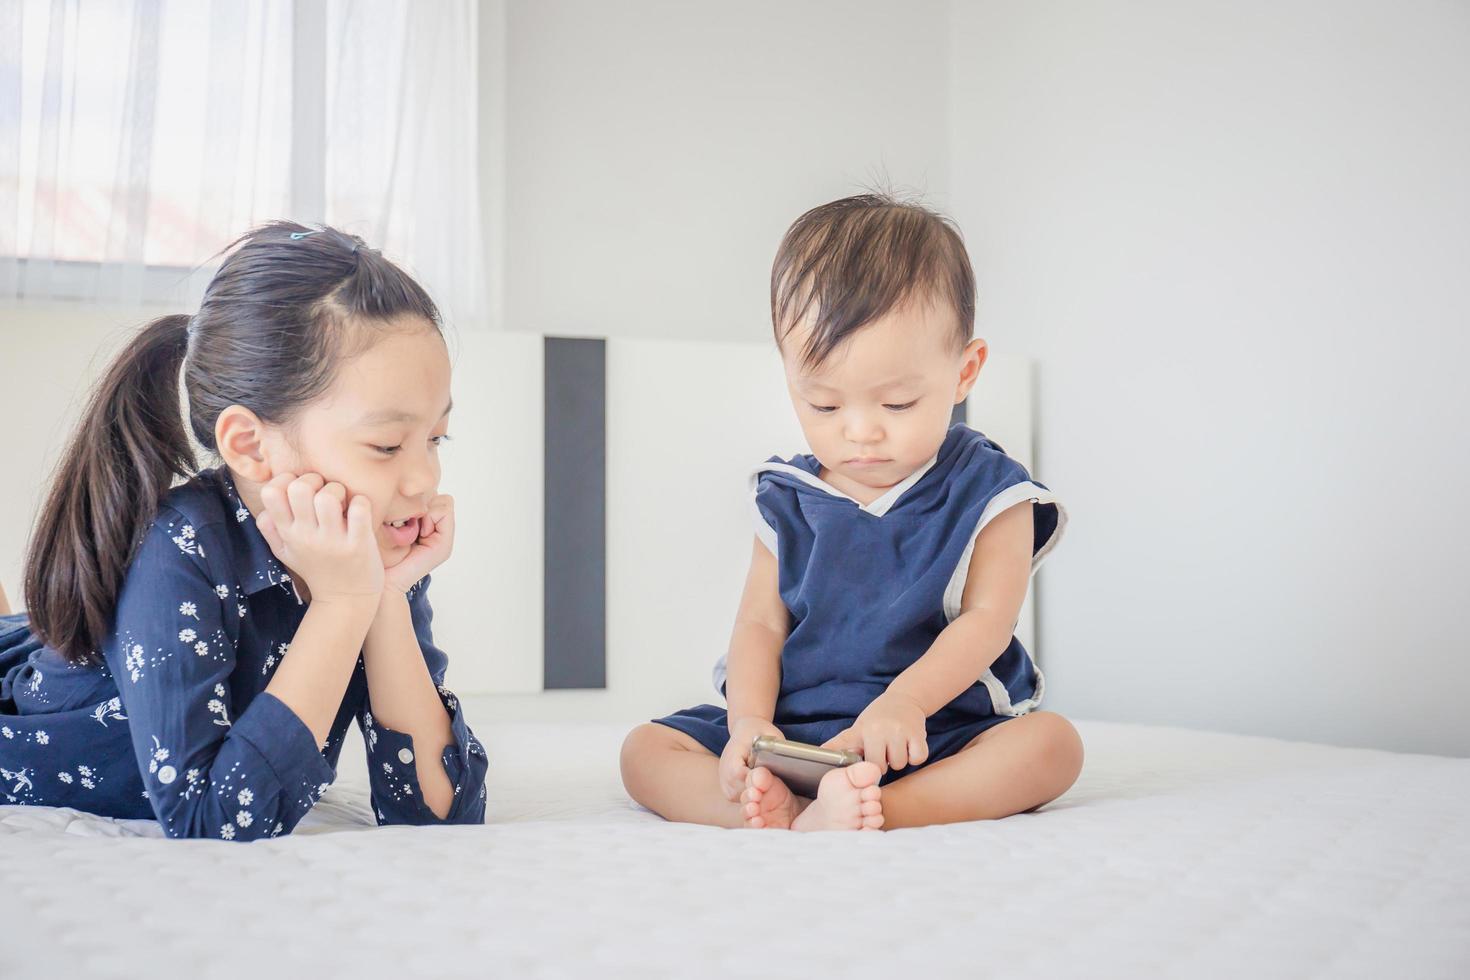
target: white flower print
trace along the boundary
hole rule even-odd
[[[76,768],[79,775],[86,777],[89,777],[93,775],[93,770],[89,767],[85,765],[78,765]]]
[[[383,771],[387,774],[391,774],[393,770],[391,763],[385,761],[382,764]]]
[[[216,586],[215,591],[217,595],[220,599],[227,599],[230,595],[230,589],[225,585],[221,584]]]
[[[125,657],[125,667],[130,671],[130,679],[135,683],[140,678],[144,662],[142,645],[134,644]]]
[[[188,644],[192,644],[197,638],[197,634],[192,628],[185,628],[179,632],[178,637],[179,641]]]
[[[192,768],[186,771],[186,779],[188,783],[193,784],[199,777],[200,773],[197,768]]]
[[[62,782],[66,784],[70,784],[74,781],[72,775],[68,772],[63,771],[57,773],[57,778]]]
[[[194,650],[197,655],[202,657],[208,655],[209,649],[208,643],[202,640],[194,644]]]
[[[91,717],[106,728],[108,719],[119,720],[127,720],[127,716],[121,712],[121,699],[115,696],[108,701],[98,705]],[[134,647],[138,651],[141,658],[141,647]],[[134,680],[138,677],[135,671]]]
[[[29,684],[30,693],[37,693],[43,680],[43,673],[39,670],[33,670],[33,674]]]
[[[233,825],[229,823],[224,823],[220,829],[220,835],[223,840],[233,840],[235,836],[235,829]]]
[[[240,810],[236,816],[236,822],[243,828],[248,828],[254,820],[250,812],[246,810]]]
[[[261,673],[263,677],[275,666],[277,662],[274,654],[268,654],[264,662]]]
[[[195,603],[186,601],[180,604],[179,611],[182,615],[198,619],[197,608]]]
[[[38,730],[35,734],[35,739],[38,744],[43,745],[49,744],[49,734],[43,730]]]
[[[168,749],[162,747],[158,736],[151,736],[154,746],[150,759],[149,772],[155,774],[158,770],[160,764],[169,758],[170,753]],[[90,772],[84,772],[83,775],[90,775]]]
[[[14,781],[14,785],[10,791],[13,794],[20,794],[24,792],[29,792],[34,788],[29,776],[30,769],[26,768],[14,772],[0,767],[0,778],[9,781]]]
[[[317,796],[319,797],[325,794],[329,787],[329,783],[324,782],[319,785],[317,792]]]
[[[220,717],[212,719],[213,723],[219,726],[226,727],[231,726],[231,722],[228,717],[227,713],[227,709],[222,700],[216,698],[210,700],[207,704],[207,709],[210,713],[219,715]]]
[[[237,796],[238,801],[241,806],[248,806],[254,801],[253,793],[248,787],[240,790]]]
[[[92,779],[85,777],[80,780],[80,784],[86,789],[90,790],[95,788],[95,784]]]
[[[194,528],[190,525],[184,525],[179,535],[173,537],[172,540],[183,554],[203,556],[203,552],[195,540],[196,533]]]
[[[7,739],[14,739],[14,733],[9,726],[0,726],[0,735],[3,735]]]
[[[239,618],[244,618],[247,612],[245,604],[237,604],[237,610]]]
[[[248,509],[241,505],[234,514],[238,523],[244,523],[250,516]]]

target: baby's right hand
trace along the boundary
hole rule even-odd
[[[257,526],[276,557],[306,581],[313,601],[350,598],[377,601],[383,589],[385,573],[375,537],[371,504],[365,496],[356,495],[347,503],[347,489],[339,483],[327,483],[320,474],[310,473],[300,476],[287,473],[278,475],[261,488],[261,499],[265,511],[257,517]]]
[[[730,726],[730,737],[720,758],[719,765],[719,776],[721,789],[730,801],[738,800],[744,788],[749,770],[748,765],[752,743],[758,736],[767,735],[782,739],[782,732],[768,720],[747,717],[733,721]]]

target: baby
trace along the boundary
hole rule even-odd
[[[729,709],[704,704],[635,728],[622,746],[622,776],[632,798],[668,819],[731,827],[807,830],[873,830],[1002,817],[1040,807],[1068,790],[1081,770],[1083,747],[1072,725],[1057,714],[1039,711],[1043,676],[1013,633],[1032,572],[1059,539],[1067,517],[1051,492],[985,436],[951,420],[954,406],[966,400],[987,357],[986,343],[973,338],[976,284],[964,244],[951,222],[925,208],[878,194],[835,201],[804,214],[786,233],[774,262],[771,289],[773,323],[793,404],[812,454],[762,463],[752,476],[756,540],[732,638],[714,676]],[[813,801],[797,795],[767,768],[749,768],[752,741],[762,734],[860,752],[864,761],[825,774]]]

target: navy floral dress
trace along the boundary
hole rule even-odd
[[[467,726],[458,701],[443,685],[448,658],[432,641],[427,577],[408,596],[418,642],[452,724],[454,743],[444,749],[443,762],[456,796],[443,821],[426,806],[418,789],[411,737],[380,725],[373,717],[364,665],[360,657],[323,750],[306,726],[282,701],[264,692],[306,613],[289,575],[272,554],[224,468],[205,472],[171,491],[140,547],[119,597],[114,627],[97,664],[70,664],[36,638],[24,615],[0,617],[0,804],[64,806],[112,817],[157,819],[169,836],[251,840],[289,833],[332,783],[344,736],[353,720],[360,726],[367,751],[373,809],[380,824],[481,823],[485,817],[485,751]]]

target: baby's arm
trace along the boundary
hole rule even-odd
[[[757,537],[727,656],[726,694],[730,740],[720,762],[721,785],[728,799],[736,800],[745,784],[750,743],[761,734],[782,735],[772,722],[781,679],[781,652],[790,629],[789,614],[779,595],[777,560]]]
[[[927,757],[924,721],[976,682],[1009,645],[1030,579],[1034,536],[1032,506],[1029,502],[1010,507],[994,518],[979,534],[972,553],[959,615],[942,631],[928,651],[891,683],[885,692],[868,706],[853,726],[829,741],[828,746],[861,749],[865,758],[887,769],[922,763]]]

